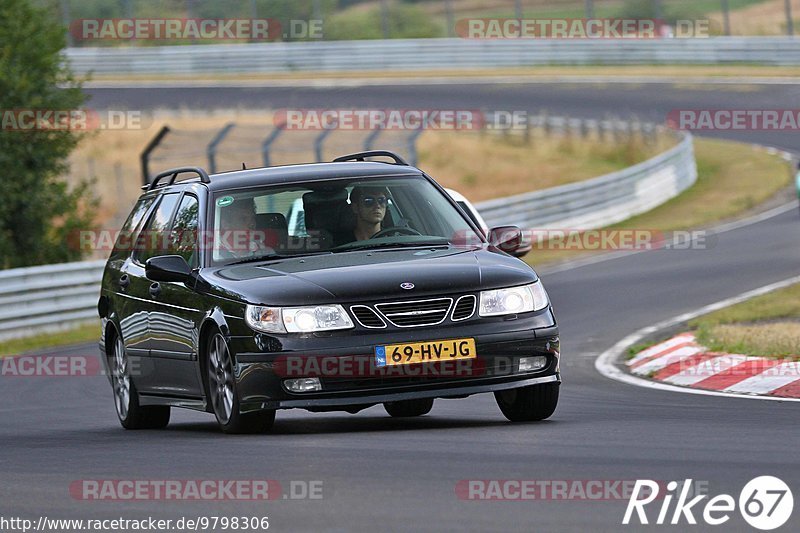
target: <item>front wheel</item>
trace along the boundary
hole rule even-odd
[[[548,383],[495,392],[495,399],[501,411],[508,420],[514,422],[540,421],[549,418],[557,408],[560,382]]]
[[[400,417],[400,418],[421,416],[430,412],[433,406],[434,400],[433,398],[408,400],[384,403],[384,407],[388,414],[393,417]]]
[[[208,377],[207,390],[209,399],[220,428],[225,433],[233,434],[246,433],[259,433],[267,431],[272,427],[275,417],[275,410],[264,410],[241,414],[233,371],[233,363],[225,337],[217,330],[209,339],[207,350],[207,363]]]
[[[113,338],[112,351],[110,358],[112,373],[112,384],[114,395],[116,411],[121,424],[126,429],[134,430],[139,429],[161,429],[168,425],[170,418],[170,406],[140,406],[137,391],[130,374],[130,365],[128,356],[121,336],[117,335]]]

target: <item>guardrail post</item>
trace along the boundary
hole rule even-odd
[[[277,125],[262,143],[261,147],[262,153],[263,162],[264,166],[270,166],[270,147],[281,134],[285,129],[286,123],[282,123]]]
[[[730,21],[730,17],[729,0],[721,0],[722,4],[723,17],[724,25],[724,33],[727,37],[731,35]]]
[[[150,180],[149,165],[150,154],[159,146],[165,136],[170,132],[170,128],[167,126],[163,126],[153,139],[150,141],[143,151],[140,156],[143,185],[148,185]]]
[[[585,17],[588,19],[593,19],[595,15],[594,14],[594,9],[593,0],[585,0]]]
[[[324,130],[314,139],[314,145],[315,155],[317,162],[323,162],[323,145],[325,140],[334,130],[334,128],[329,128]]]
[[[235,123],[232,122],[225,125],[214,137],[207,146],[206,150],[209,167],[209,173],[217,173],[216,160],[216,151],[218,146],[231,130],[235,127]]]
[[[448,37],[455,37],[455,24],[452,6],[452,0],[444,0],[444,5],[446,17],[446,21],[447,27]]]
[[[424,129],[421,127],[412,132],[407,141],[408,145],[408,150],[410,157],[410,163],[414,166],[418,166],[418,155],[416,145],[417,138],[421,135]]]
[[[375,141],[382,131],[382,130],[379,126],[372,130],[366,138],[364,142],[363,149],[364,151],[368,151],[373,149],[374,143]]]

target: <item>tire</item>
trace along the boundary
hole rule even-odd
[[[558,403],[560,383],[555,382],[495,392],[495,398],[499,408],[508,420],[514,422],[525,422],[545,420],[553,414]]]
[[[244,414],[240,412],[240,405],[233,373],[233,362],[225,337],[216,329],[209,337],[205,352],[207,376],[207,395],[220,429],[226,434],[243,434],[262,433],[268,431],[273,425],[275,417],[275,410],[263,410]]]
[[[387,402],[383,404],[386,411],[391,417],[399,418],[403,418],[421,416],[430,412],[433,406],[434,398],[419,399],[391,402]]]
[[[112,372],[112,385],[114,396],[116,412],[121,425],[126,429],[132,430],[149,429],[161,429],[166,427],[169,423],[171,411],[169,406],[140,406],[138,395],[135,385],[130,375],[130,367],[129,360],[121,335],[115,334],[112,340],[112,349],[109,359],[109,366]]]

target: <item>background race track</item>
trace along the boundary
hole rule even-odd
[[[796,209],[719,235],[710,250],[660,251],[623,256],[583,267],[542,275],[561,325],[563,386],[560,406],[551,420],[531,425],[508,425],[489,394],[462,400],[438,400],[431,415],[412,421],[390,420],[379,406],[356,415],[279,412],[274,435],[223,437],[209,415],[173,410],[173,422],[165,432],[124,432],[118,425],[106,378],[0,378],[0,436],[2,440],[0,500],[1,514],[35,518],[48,508],[52,517],[91,517],[270,516],[271,531],[387,530],[616,531],[643,527],[620,525],[627,502],[535,501],[511,502],[461,501],[454,490],[459,479],[626,480],[645,478],[667,481],[691,478],[706,483],[711,494],[738,494],[746,482],[759,475],[778,475],[800,496],[800,456],[796,451],[800,413],[798,404],[700,396],[642,389],[605,379],[592,366],[597,355],[631,332],[672,316],[800,273],[800,223]],[[91,89],[93,107],[163,108],[264,107],[393,107],[522,109],[581,117],[634,114],[659,122],[674,108],[795,108],[800,89],[791,85],[678,87],[671,85],[455,84],[451,86],[380,86],[316,89],[269,88]],[[290,480],[323,480],[325,497],[321,501],[229,502],[90,502],[71,499],[68,485],[77,479],[275,479],[287,486]],[[729,137],[796,150],[797,134],[739,134]],[[737,513],[720,530],[752,530]],[[96,346],[88,345],[55,352],[96,355]],[[800,513],[797,509],[784,530],[798,530]]]

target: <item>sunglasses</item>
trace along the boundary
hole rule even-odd
[[[383,207],[387,205],[388,200],[386,196],[370,197],[372,196],[366,196],[362,197],[360,201],[362,206],[367,208],[371,207],[377,203],[377,205]]]

